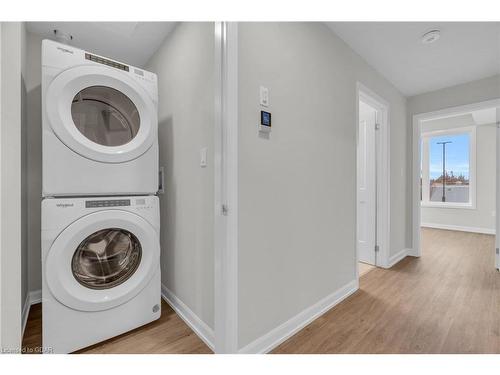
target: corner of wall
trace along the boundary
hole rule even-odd
[[[315,304],[309,307],[287,321],[245,346],[239,350],[239,354],[258,354],[267,353],[272,350],[319,317],[326,313],[359,289],[359,280],[355,279],[346,284]]]
[[[214,350],[214,331],[204,322],[184,303],[163,284],[162,283],[161,290],[162,297],[178,315],[195,333],[213,352]]]

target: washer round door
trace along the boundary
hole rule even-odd
[[[79,66],[62,72],[52,81],[46,93],[46,110],[49,123],[57,137],[68,147],[82,156],[100,162],[116,163],[130,161],[140,156],[152,146],[157,133],[157,117],[156,108],[152,100],[144,89],[135,81],[124,73],[108,67],[94,66]]]
[[[135,296],[148,284],[158,267],[160,250],[158,236],[154,228],[144,219],[133,213],[117,210],[110,210],[92,213],[79,219],[70,225],[56,238],[47,255],[45,269],[46,280],[51,292],[58,301],[71,308],[82,311],[99,311],[112,308],[126,302]]]

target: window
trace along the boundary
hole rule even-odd
[[[423,206],[467,208],[474,208],[475,204],[475,127],[451,129],[422,133],[421,201]]]

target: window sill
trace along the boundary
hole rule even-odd
[[[455,203],[427,202],[422,202],[421,205],[422,208],[439,208],[460,209],[464,209],[475,210],[476,208],[474,204],[470,203]]]

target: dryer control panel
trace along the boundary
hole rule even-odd
[[[119,200],[91,200],[85,201],[85,207],[88,208],[92,208],[111,207],[115,207],[130,206],[131,202],[130,199],[121,199]]]
[[[85,59],[105,65],[118,69],[123,70],[128,72],[129,70],[129,66],[108,59],[95,55],[86,52],[85,55]]]

